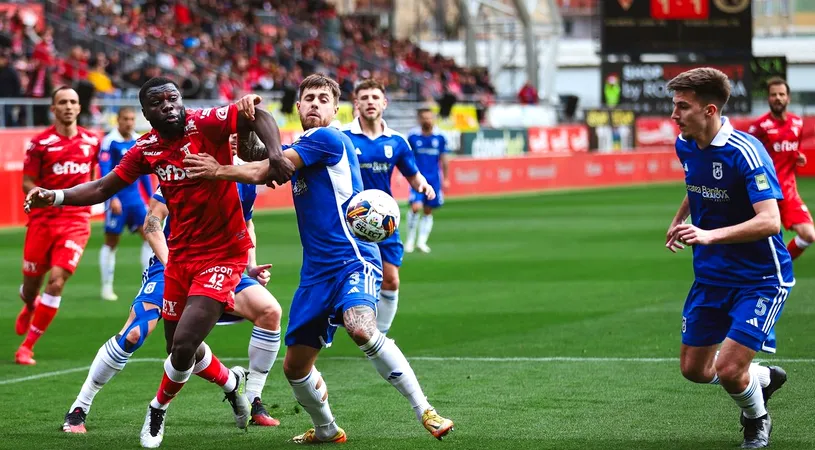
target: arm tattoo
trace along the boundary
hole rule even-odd
[[[162,227],[161,226],[161,221],[158,217],[153,215],[149,215],[147,219],[147,225],[144,230],[144,234],[156,232],[160,232]]]
[[[343,322],[345,327],[349,334],[355,334],[359,332],[363,332],[368,335],[373,335],[376,330],[376,319],[374,311],[370,307],[359,305],[346,310],[343,315]]]
[[[238,157],[247,162],[264,160],[268,158],[268,153],[265,146],[254,132],[250,132],[246,134],[239,133],[238,138],[238,147],[237,151]]]

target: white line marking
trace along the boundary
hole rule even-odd
[[[558,362],[581,363],[609,363],[620,362],[643,363],[679,363],[679,358],[656,357],[652,358],[618,357],[439,357],[418,356],[408,357],[409,361],[446,362],[530,362],[541,363]],[[37,374],[24,377],[0,380],[0,385],[15,384],[39,379],[59,376],[88,370],[90,366],[74,368]],[[778,358],[764,359],[756,358],[754,362],[779,363],[815,363],[815,358]],[[356,357],[348,356],[327,356],[319,359],[331,361],[362,361],[367,359],[363,356]],[[133,358],[127,363],[160,363],[166,360],[162,358]],[[219,359],[224,362],[234,362],[247,361],[246,357],[226,357]]]

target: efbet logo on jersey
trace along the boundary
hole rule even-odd
[[[721,180],[723,176],[723,167],[721,162],[714,162],[712,163],[713,173],[712,171],[713,177],[717,180]]]
[[[162,181],[180,181],[186,179],[187,175],[186,171],[171,164],[169,164],[164,167],[160,166],[156,167],[155,172],[158,178]]]
[[[786,140],[781,142],[777,142],[773,144],[773,149],[775,152],[779,152],[798,151],[799,146],[799,142],[796,141],[792,142]]]
[[[77,163],[72,161],[68,161],[64,163],[55,163],[52,167],[54,174],[59,175],[64,175],[87,174],[90,172],[90,163]]]
[[[384,148],[384,154],[386,158],[392,158],[393,156],[393,147],[389,145],[385,145]]]

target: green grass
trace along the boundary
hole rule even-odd
[[[670,185],[474,200],[454,200],[438,212],[431,241],[432,254],[407,254],[401,274],[400,308],[391,333],[412,363],[432,404],[456,422],[456,431],[439,444],[416,421],[407,403],[378,375],[342,331],[318,363],[329,387],[331,405],[353,448],[409,449],[442,448],[471,449],[732,449],[741,442],[737,408],[720,387],[694,385],[680,377],[678,362],[682,305],[692,280],[691,253],[673,255],[663,247],[665,230],[683,195],[683,186]],[[13,354],[22,339],[13,334],[13,320],[20,307],[18,296],[23,230],[4,232],[0,241],[0,319],[0,405],[6,413],[0,448],[73,449],[136,448],[147,402],[153,397],[162,373],[163,333],[150,338],[129,366],[99,394],[89,416],[87,435],[65,435],[58,431],[99,346],[120,329],[140,282],[137,237],[125,236],[118,254],[116,288],[121,300],[112,303],[99,300],[97,257],[102,235],[98,224],[79,269],[67,286],[59,315],[36,347],[37,367],[14,366]],[[242,448],[289,448],[288,439],[310,427],[309,418],[296,404],[281,371],[282,353],[268,380],[264,400],[282,423],[277,429],[237,430],[219,389],[194,377],[170,407],[163,447],[179,449]],[[815,255],[805,254],[796,266],[797,283],[777,328],[779,351],[791,380],[770,402],[774,423],[772,449],[815,448],[815,430],[812,426],[815,373],[813,362],[815,307]],[[286,311],[297,283],[301,251],[292,213],[257,215],[260,262],[274,263],[271,289]],[[233,364],[246,364],[249,324],[217,328],[207,340],[216,353]],[[25,381],[2,382],[28,376],[77,368],[74,372]],[[800,187],[803,198],[815,199],[815,180],[803,180]]]

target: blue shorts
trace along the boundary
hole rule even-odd
[[[402,265],[404,251],[403,250],[403,245],[400,238],[398,228],[394,234],[394,235],[383,241],[377,244],[379,248],[382,260],[384,262],[392,264],[398,267]]]
[[[164,276],[164,267],[160,262],[156,261],[151,264],[143,274],[143,280],[142,285],[138,293],[133,302],[133,304],[141,302],[153,304],[160,308],[163,308]],[[235,289],[236,294],[251,286],[260,285],[256,279],[252,278],[244,273],[238,285]],[[217,324],[222,325],[237,323],[241,322],[246,319],[239,316],[227,313],[223,313]]]
[[[304,345],[318,349],[330,346],[337,327],[342,325],[343,313],[350,308],[362,305],[370,307],[375,311],[382,278],[381,270],[370,264],[364,266],[360,263],[347,268],[333,277],[311,285],[298,287],[294,295],[289,314],[289,321],[285,338],[285,346]]]
[[[443,205],[444,201],[441,185],[438,183],[430,183],[434,190],[435,190],[436,196],[433,200],[428,200],[426,195],[414,190],[413,188],[410,188],[409,200],[409,204],[420,203],[425,206],[435,209],[440,207]]]
[[[145,204],[140,201],[135,203],[126,203],[122,202],[122,210],[121,214],[113,214],[110,208],[106,211],[105,218],[105,224],[104,233],[109,234],[121,235],[126,225],[130,232],[135,232],[143,225],[147,212]]]
[[[694,282],[687,297],[683,310],[682,343],[689,346],[709,346],[718,344],[729,338],[755,351],[764,351],[770,353],[776,353],[774,326],[780,316],[791,288],[779,286],[763,286],[736,288],[711,285]]]

